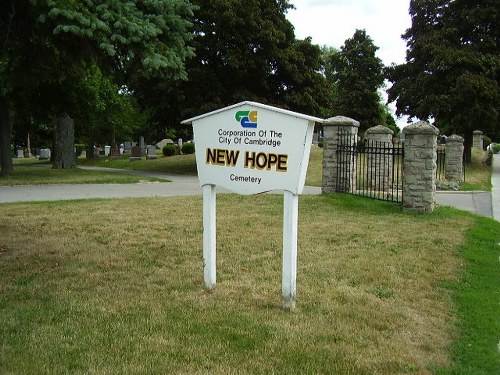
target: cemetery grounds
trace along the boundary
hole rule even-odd
[[[218,283],[213,293],[203,290],[202,229],[202,197],[93,200],[0,204],[0,373],[44,374],[63,373],[107,373],[266,374],[270,373],[339,374],[491,374],[499,371],[498,334],[498,268],[500,223],[443,206],[428,214],[404,213],[398,205],[340,194],[300,197],[297,287],[297,307],[292,313],[281,310],[281,263],[283,198],[278,195],[218,195]]]

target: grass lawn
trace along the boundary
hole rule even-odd
[[[440,208],[430,214],[403,213],[398,205],[345,195],[304,196],[300,197],[297,308],[292,313],[281,310],[282,197],[277,195],[238,196],[218,195],[218,285],[212,293],[203,290],[201,197],[74,201],[0,205],[0,373],[31,374],[71,373],[224,374],[489,374],[498,373],[498,266],[500,223],[448,208]]]
[[[122,157],[122,159],[112,160],[108,160],[108,158],[96,158],[91,160],[87,159],[78,159],[78,163],[81,165],[90,166],[97,166],[115,168],[137,170],[178,174],[189,175],[196,175],[197,173],[196,163],[194,154],[184,155],[178,155],[166,157],[161,154],[157,154],[157,159],[148,160],[145,158],[130,163],[128,155]]]
[[[47,161],[39,161],[33,157],[29,159],[14,159],[14,172],[12,176],[0,178],[0,186],[30,185],[53,184],[98,184],[121,183],[135,183],[147,181],[158,181],[165,182],[165,180],[147,177],[128,175],[97,171],[82,170],[77,168],[71,169],[52,169],[52,164]]]

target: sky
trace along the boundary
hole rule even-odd
[[[325,45],[339,48],[347,39],[352,37],[356,29],[365,29],[376,45],[380,48],[377,52],[378,57],[387,65],[404,62],[406,46],[400,35],[412,24],[408,12],[409,0],[289,0],[295,6],[296,10],[289,10],[287,17],[295,27],[295,36],[300,39],[310,36],[314,44]]]
[[[289,0],[297,9],[288,11],[287,17],[295,28],[295,34],[298,39],[303,39],[311,36],[313,44],[324,45],[339,48],[344,44],[345,40],[352,37],[356,29],[364,29],[379,49],[377,55],[387,67],[393,63],[399,64],[405,62],[406,44],[400,37],[411,24],[411,20],[408,11],[410,0]],[[406,118],[396,120],[400,128],[406,124]],[[391,104],[391,109],[395,108]]]

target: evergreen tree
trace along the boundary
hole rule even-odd
[[[412,25],[403,36],[407,43],[406,63],[390,67],[387,71],[389,80],[394,84],[388,91],[389,101],[396,103],[398,115],[407,115],[425,120],[434,119],[436,126],[464,136],[467,144],[471,145],[472,131],[478,129],[493,135],[499,135],[500,93],[499,89],[500,53],[498,18],[498,0],[411,0],[410,5],[410,14],[412,18]]]
[[[335,114],[350,117],[360,122],[360,130],[363,131],[371,127],[381,124],[383,113],[380,106],[380,98],[377,90],[382,87],[384,81],[382,61],[376,55],[377,48],[365,30],[356,30],[352,38],[346,40],[339,52],[330,54],[329,66],[332,83],[336,89],[336,95],[334,101]]]

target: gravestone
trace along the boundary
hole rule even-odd
[[[183,141],[182,137],[181,139],[180,137],[178,140],[178,146],[180,151],[182,151]]]
[[[173,140],[169,139],[164,139],[162,140],[156,144],[156,147],[161,150],[165,145],[170,144],[174,144]]]
[[[139,142],[139,146],[141,154],[141,156],[144,156],[146,153],[145,141],[143,136],[141,136]]]
[[[115,148],[111,148],[110,150],[109,159],[111,160],[120,159],[121,157],[121,153],[119,149]]]
[[[142,160],[140,147],[136,146],[132,146],[130,150],[131,155],[129,159],[131,161],[132,161]]]
[[[132,145],[132,143],[128,141],[127,141],[123,143],[124,148],[123,151],[125,153],[130,153]]]
[[[156,151],[156,147],[153,145],[148,145],[147,148],[147,153],[146,157],[149,161],[151,159],[155,159],[157,158]]]
[[[18,149],[17,152],[17,158],[23,158],[24,156],[24,151],[22,149]]]
[[[51,150],[47,148],[43,149],[40,149],[40,153],[39,160],[49,160],[51,157]]]

